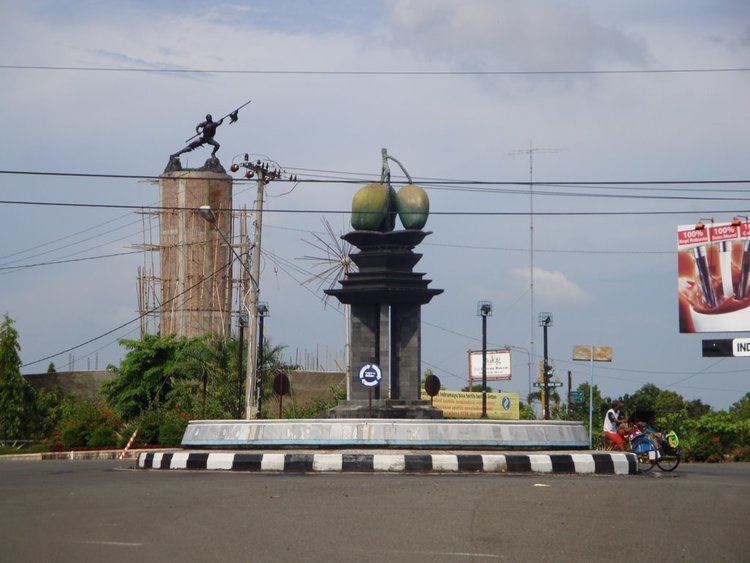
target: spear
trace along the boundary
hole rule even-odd
[[[228,117],[230,118],[230,125],[238,120],[238,114],[239,110],[250,104],[252,100],[248,100],[248,101],[231,112],[224,116],[218,121],[220,121]],[[185,141],[187,143],[200,136],[200,133],[197,133]]]

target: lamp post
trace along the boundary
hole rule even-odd
[[[548,327],[552,325],[552,317],[551,313],[545,312],[539,313],[539,324],[543,329],[543,344],[544,348],[543,371],[544,407],[543,420],[550,420],[549,397],[549,386],[550,372],[548,360]]]
[[[256,374],[256,364],[254,356],[254,328],[257,324],[257,308],[251,303],[246,303],[247,296],[256,297],[250,301],[257,303],[257,297],[259,290],[257,279],[250,270],[246,260],[243,260],[226,236],[219,227],[214,212],[209,205],[204,205],[199,207],[197,211],[198,215],[209,223],[219,234],[222,239],[242,265],[248,275],[252,285],[243,299],[243,303],[246,307],[249,319],[247,335],[248,357],[246,373],[245,408],[245,419],[251,419],[255,414],[249,407],[247,399],[247,395],[254,389],[254,385]]]
[[[258,418],[262,418],[263,385],[262,374],[262,370],[264,366],[263,350],[264,332],[264,319],[270,315],[270,311],[267,302],[259,302],[257,306],[257,311],[259,326],[258,335],[259,335],[257,351],[257,363],[256,374],[257,380],[256,382],[257,396]]]
[[[486,359],[487,353],[487,317],[492,315],[492,303],[488,301],[480,301],[477,305],[477,315],[482,317],[482,411],[481,418],[486,419],[487,415],[487,363]]]
[[[238,320],[239,330],[238,348],[237,357],[237,376],[236,389],[237,393],[236,416],[238,420],[242,415],[242,406],[243,402],[242,385],[243,363],[244,332],[244,328],[247,326],[248,318],[247,313],[241,313]]]

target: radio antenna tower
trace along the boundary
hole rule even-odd
[[[508,153],[509,156],[528,156],[529,166],[529,205],[530,245],[529,258],[530,280],[529,288],[530,298],[530,313],[529,317],[530,321],[530,362],[535,362],[535,346],[534,335],[536,324],[536,318],[534,300],[534,228],[533,181],[534,159],[534,154],[553,154],[561,152],[564,149],[534,147],[531,139],[530,139],[528,148],[515,150]],[[532,382],[530,378],[528,385],[528,393],[531,394],[532,390]]]

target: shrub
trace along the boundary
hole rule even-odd
[[[116,444],[116,432],[121,423],[120,419],[108,408],[95,401],[85,400],[67,405],[65,414],[61,419],[57,429],[59,436],[55,433],[55,438],[59,439],[60,444],[66,448],[70,448],[86,446],[97,447],[110,446]]]
[[[158,429],[158,443],[165,446],[179,446],[188,423],[188,416],[184,413],[180,413],[173,411],[165,413],[162,421]]]
[[[111,447],[117,445],[117,436],[113,427],[103,426],[98,426],[91,431],[87,445],[91,447]]]

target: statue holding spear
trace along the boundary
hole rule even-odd
[[[214,139],[217,128],[223,123],[224,119],[229,118],[231,124],[238,121],[238,111],[252,102],[249,99],[247,102],[217,121],[213,121],[210,114],[206,115],[206,120],[200,123],[196,127],[196,134],[187,140],[188,145],[181,150],[171,155],[171,159],[177,158],[182,154],[193,150],[206,144],[213,145],[211,156],[214,157],[221,145]]]

